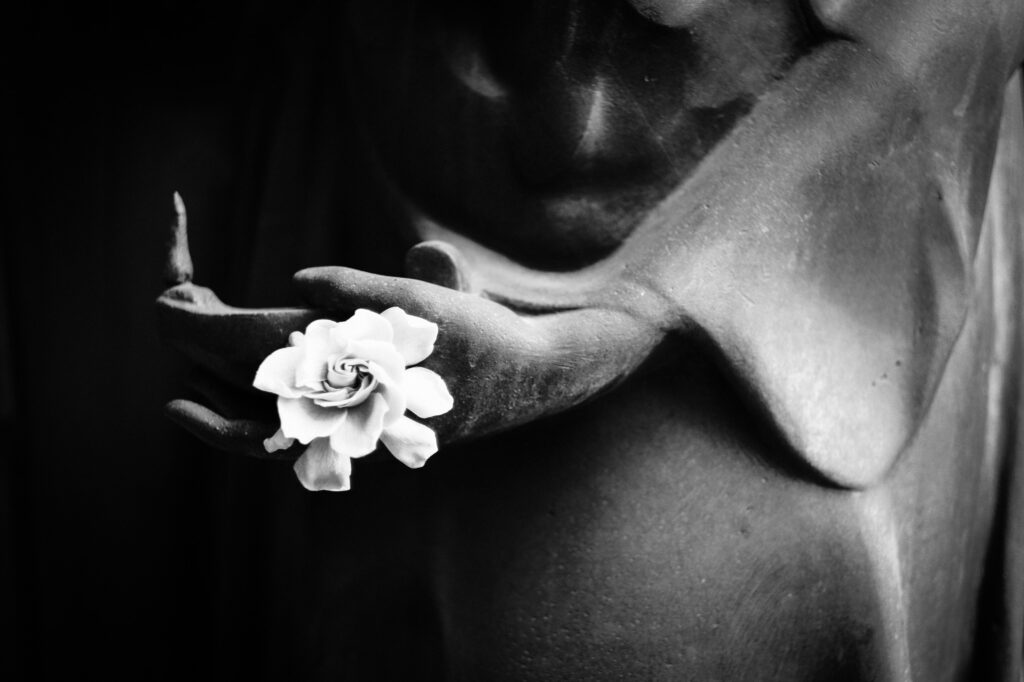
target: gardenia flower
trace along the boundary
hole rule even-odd
[[[450,411],[454,402],[442,378],[432,370],[415,366],[431,354],[438,332],[437,325],[393,307],[380,314],[361,308],[347,321],[316,320],[308,325],[304,333],[292,332],[288,347],[274,351],[259,366],[253,384],[256,388],[278,395],[279,431],[263,443],[268,453],[291,447],[296,440],[309,446],[293,466],[300,481],[308,490],[349,490],[352,459],[373,453],[379,439],[400,462],[418,469],[438,449],[434,430],[404,415],[407,409],[420,418],[429,418]]]

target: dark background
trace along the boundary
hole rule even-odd
[[[38,2],[5,11],[3,172],[6,195],[0,251],[0,626],[0,679],[39,679],[86,672],[141,679],[222,675],[260,680],[335,677],[372,669],[378,676],[429,677],[436,671],[429,607],[421,602],[417,533],[401,504],[375,505],[370,482],[344,497],[307,495],[284,464],[248,461],[212,452],[164,419],[161,405],[186,393],[187,367],[158,341],[154,310],[175,189],[187,202],[197,279],[237,306],[294,303],[288,277],[300,267],[337,262],[381,273],[396,273],[407,241],[387,227],[387,207],[377,200],[349,151],[359,140],[343,75],[341,3],[204,3],[176,2],[75,4]],[[346,634],[359,631],[365,644],[353,647]]]

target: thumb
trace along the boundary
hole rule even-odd
[[[454,245],[444,241],[432,240],[419,243],[410,249],[406,255],[405,264],[406,273],[408,277],[435,284],[447,288],[466,293],[470,293],[476,290],[470,276],[470,272],[463,255]]]

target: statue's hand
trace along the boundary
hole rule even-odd
[[[415,279],[379,276],[343,267],[310,268],[297,274],[294,282],[315,309],[242,310],[223,305],[212,293],[189,283],[170,289],[160,300],[164,337],[227,385],[248,385],[260,360],[275,349],[284,346],[289,333],[318,318],[346,319],[359,307],[379,312],[396,305],[411,314],[438,323],[439,333],[434,352],[421,364],[443,377],[456,401],[452,412],[426,421],[436,431],[440,445],[505,429],[571,407],[624,377],[643,360],[661,337],[659,331],[616,308],[588,307],[554,311],[538,315],[521,314],[483,296],[457,290],[466,279],[450,256],[451,247],[420,245],[409,265],[416,274],[448,286]],[[266,457],[261,442],[275,431],[275,423],[229,418],[194,402],[178,400],[167,406],[170,417],[216,448]],[[237,405],[211,400],[221,412],[243,413]]]
[[[269,403],[258,401],[251,384],[255,370],[264,357],[286,344],[290,331],[303,328],[311,321],[321,316],[317,311],[295,308],[267,309],[243,309],[226,305],[209,289],[185,281],[166,290],[157,300],[158,320],[162,339],[185,356],[196,368],[189,380],[190,387],[201,395],[204,405],[185,399],[173,400],[166,408],[169,417],[208,444],[219,449],[264,457],[268,456],[261,443],[277,430],[271,420]],[[232,418],[244,415],[245,419]]]
[[[413,279],[380,276],[341,267],[322,267],[303,270],[294,277],[301,292],[316,307],[340,318],[358,307],[379,311],[395,305],[411,314],[438,323],[439,333],[434,352],[422,364],[442,376],[455,399],[452,411],[428,421],[442,443],[492,433],[565,409],[586,399],[627,374],[648,355],[659,335],[626,313],[609,309],[589,308],[557,311],[539,315],[523,315],[488,298]]]

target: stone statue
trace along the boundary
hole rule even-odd
[[[622,0],[480,3],[351,1],[343,41],[365,142],[351,157],[392,198],[386,210],[420,243],[407,253],[407,278],[380,276],[338,266],[311,267],[294,278],[310,308],[238,310],[193,283],[181,226],[160,305],[164,337],[228,385],[248,386],[259,361],[312,319],[397,306],[440,324],[438,347],[426,364],[449,382],[456,408],[429,422],[441,443],[424,518],[432,530],[428,581],[441,625],[445,669],[452,679],[1019,680],[1024,628],[1022,493],[1016,413],[1020,388],[1021,230],[1024,219],[1024,125],[1019,78],[1011,78],[1024,58],[1024,3],[1016,0]],[[174,401],[169,414],[196,435],[219,448],[267,457],[261,443],[275,428],[255,417],[233,420],[194,402]]]

